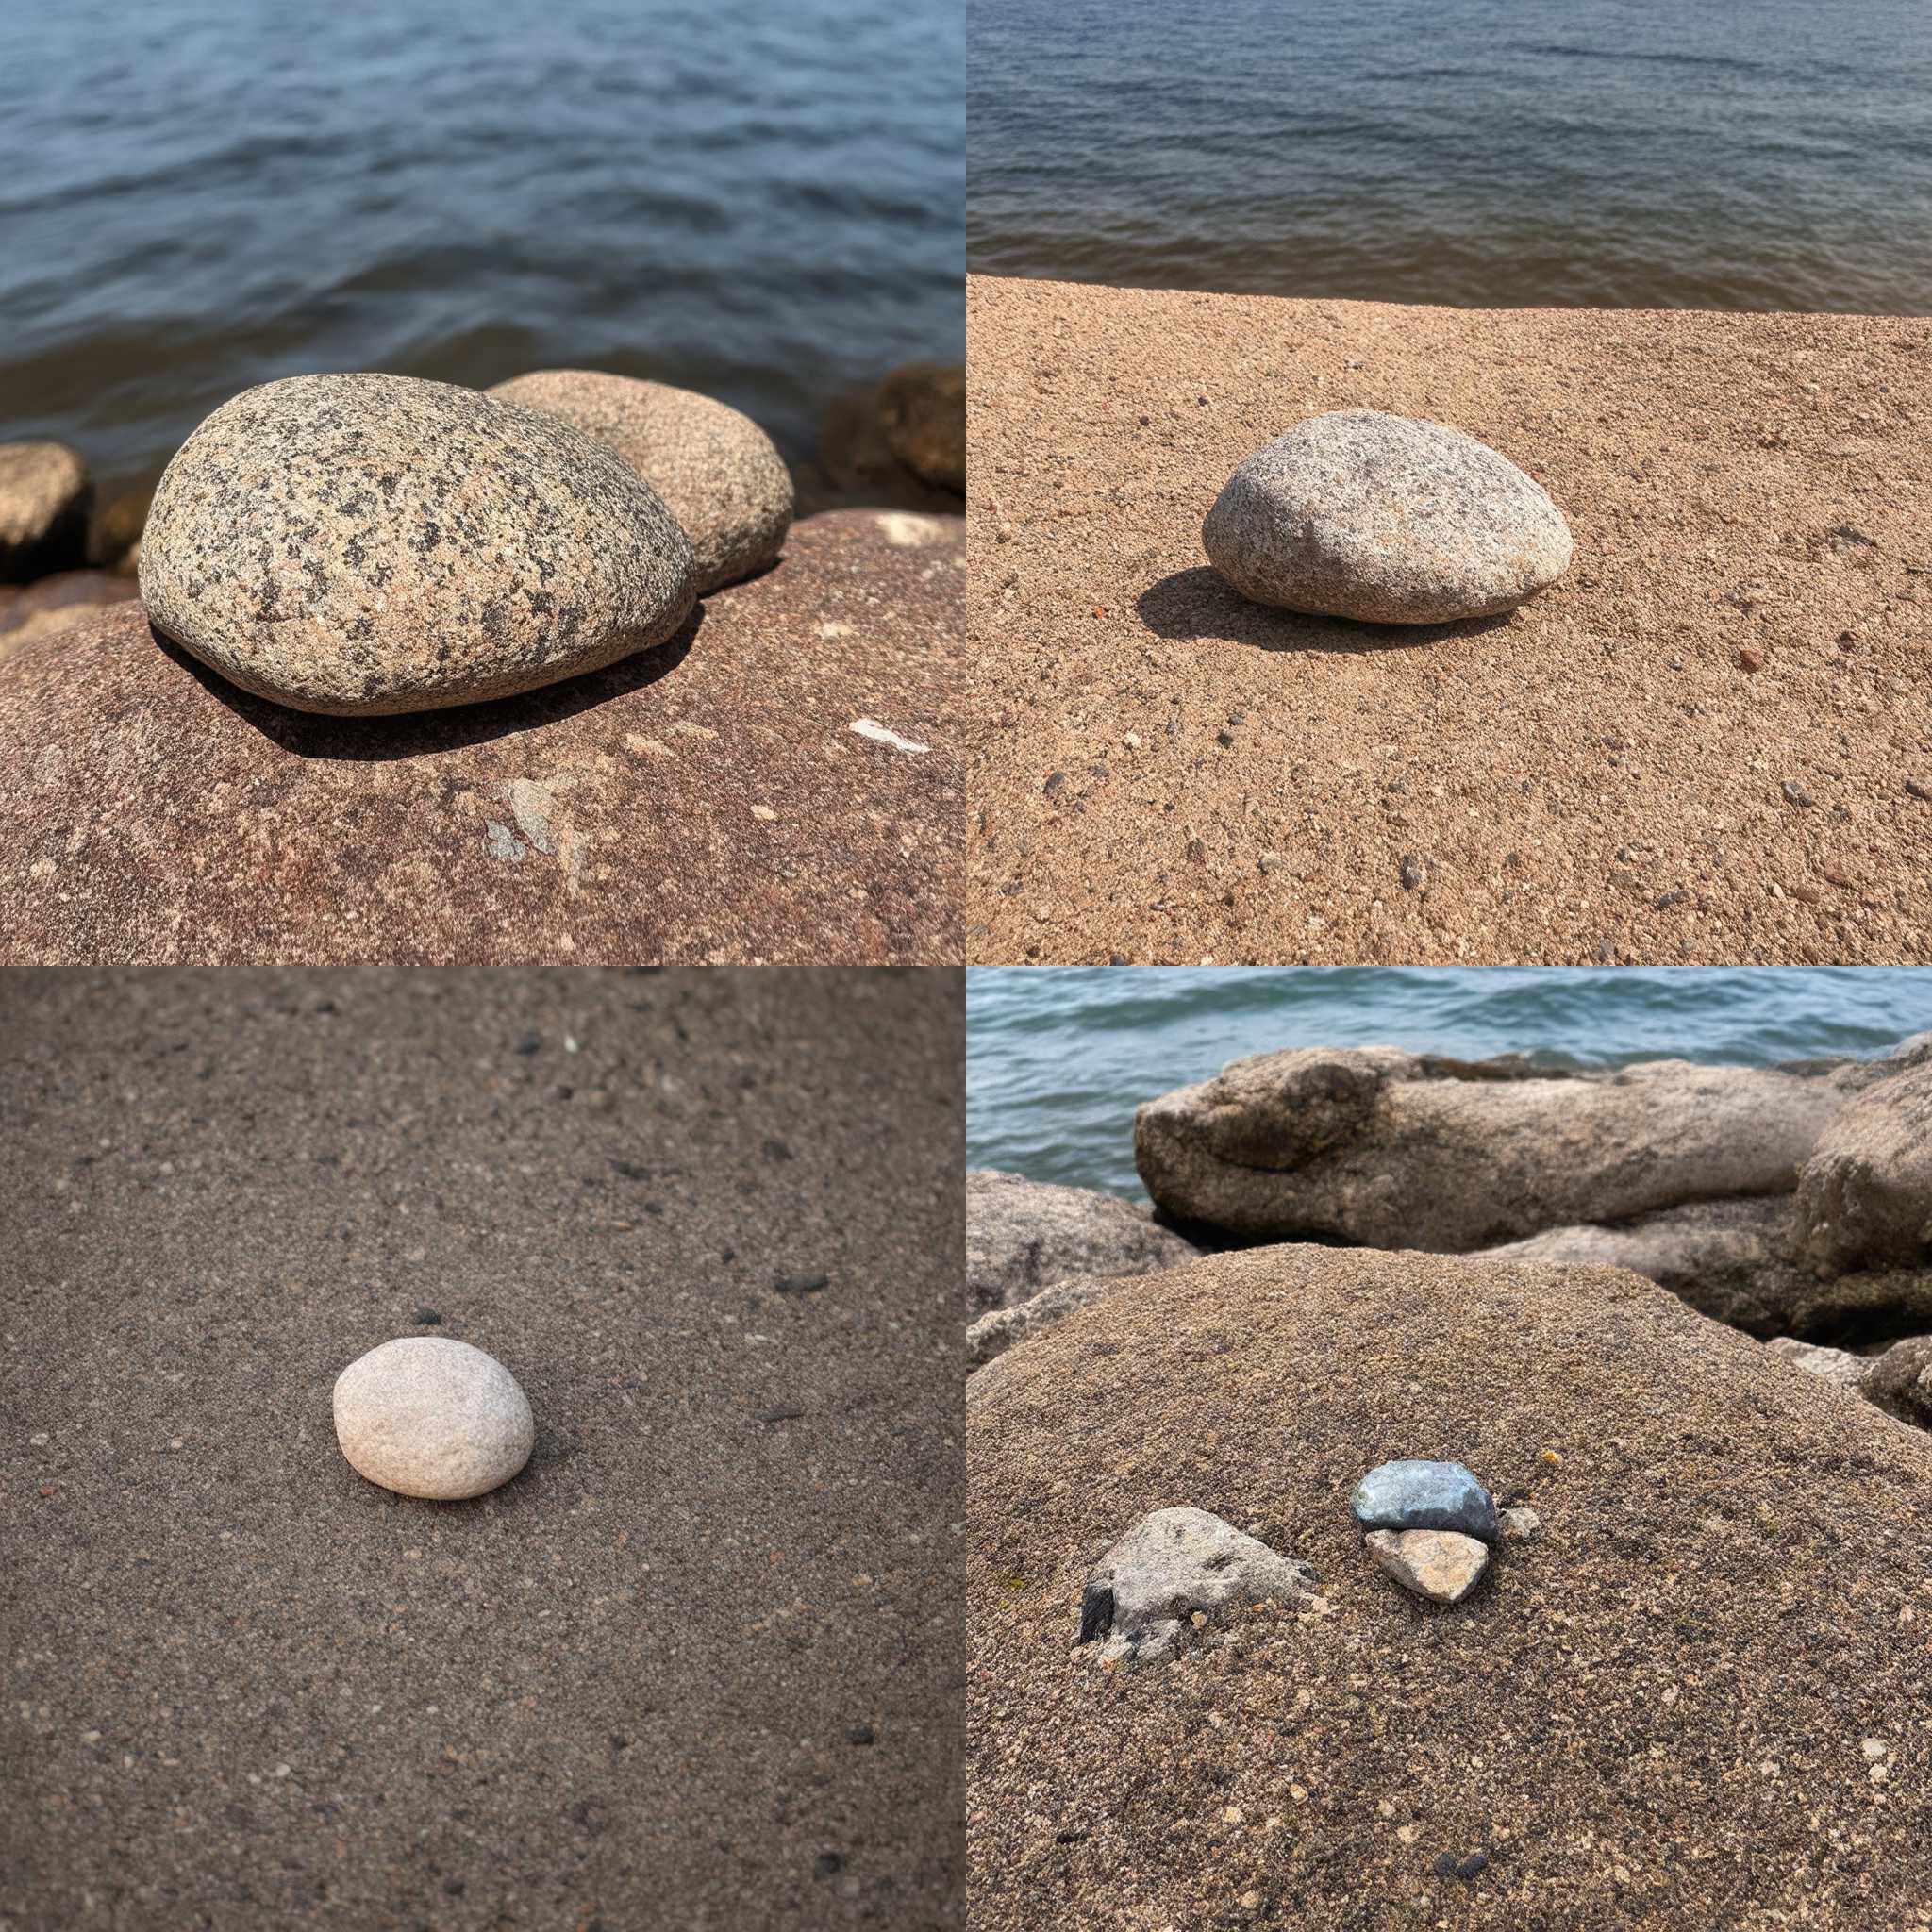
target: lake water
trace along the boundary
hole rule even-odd
[[[959,0],[478,0],[313,8],[243,0],[61,0],[9,9],[0,83],[8,163],[0,184],[0,439],[49,434],[74,442],[110,481],[155,472],[205,413],[248,384],[304,371],[370,369],[483,385],[538,366],[588,365],[660,378],[722,397],[758,418],[794,458],[810,454],[826,398],[907,358],[962,354],[963,24]]]
[[[969,42],[969,262],[977,271],[1108,283],[1478,306],[1613,306],[1921,312],[1932,311],[1932,14],[1922,0],[1871,0],[1832,8],[1808,0],[1716,0],[1677,8],[1639,0],[1366,0],[1346,7],[1295,0],[974,0]]]
[[[1474,1059],[1511,1052],[1562,1067],[1614,1066],[1655,1057],[1757,1065],[1825,1055],[1874,1056],[1932,1024],[1932,969],[974,969],[968,972],[968,1165],[1140,1196],[1130,1141],[1138,1103],[1213,1074],[1233,1058],[1291,1046],[1388,1044]]]

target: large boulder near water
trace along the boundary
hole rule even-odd
[[[963,822],[956,733],[963,651],[962,521],[847,510],[800,524],[778,568],[707,601],[662,648],[513,699],[400,719],[312,718],[242,693],[157,637],[134,604],[22,647],[0,670],[0,960],[54,963],[650,963],[664,962],[942,963],[958,959]]]
[[[1932,1443],[1627,1273],[1291,1245],[1215,1257],[1124,1283],[967,1382],[969,1842],[978,1932],[1029,1932],[1043,1924],[1593,1927],[1924,1924],[1928,1884],[1925,1710],[1932,1707]],[[1247,1603],[1180,1633],[1176,1662],[1123,1672],[1076,1641],[1088,1580],[1126,1524],[1169,1507],[1205,1509],[1318,1574],[1323,1604]],[[1419,1455],[1463,1461],[1504,1501],[1527,1496],[1542,1531],[1498,1545],[1480,1588],[1451,1609],[1392,1589],[1366,1552],[1347,1503],[1353,1484],[1378,1461]]]
[[[1068,1276],[1130,1275],[1175,1265],[1199,1254],[1198,1245],[1154,1223],[1145,1208],[1103,1191],[1035,1182],[997,1170],[974,1170],[966,1174],[966,1301],[969,1316],[1022,1302]]]
[[[1796,1191],[1794,1239],[1805,1258],[1822,1272],[1841,1273],[1856,1267],[1932,1267],[1932,1064],[1917,1064],[1865,1091],[1830,1124],[1804,1166]]]
[[[75,451],[58,441],[45,440],[0,443],[0,582],[28,582],[44,575],[79,567],[85,560],[92,485],[87,463]]]
[[[553,417],[451,385],[382,375],[299,376],[257,387],[223,405],[194,431],[162,474],[141,541],[140,592],[156,627],[242,691],[306,711],[358,716],[416,711],[509,696],[607,666],[666,641],[687,618],[696,591],[691,545],[661,499],[608,448]]]
[[[531,373],[496,385],[487,393],[564,420],[611,449],[662,498],[686,532],[695,556],[698,592],[704,594],[766,568],[778,557],[795,508],[792,479],[785,462],[768,435],[747,416],[712,397],[661,383],[599,372],[560,370]]]
[[[1257,450],[1237,468],[1205,520],[1202,541],[1210,563],[1239,592],[1257,602],[1306,612],[1391,624],[1434,624],[1506,612],[1561,575],[1571,560],[1572,540],[1563,517],[1542,488],[1516,465],[1466,433],[1442,425],[1366,409],[1349,409],[1312,417]]]
[[[1135,1115],[1135,1161],[1151,1196],[1173,1216],[1259,1239],[1324,1238],[1384,1246],[1460,1252],[1572,1223],[1613,1221],[1714,1195],[1788,1192],[1824,1127],[1845,1103],[1842,1074],[1652,1061],[1609,1074],[1560,1075],[1504,1063],[1462,1063],[1382,1048],[1292,1050],[1237,1060],[1213,1078],[1146,1102]]]
[[[962,494],[966,486],[965,370],[963,363],[911,362],[894,369],[880,384],[876,401],[877,417],[884,441],[899,461],[927,483]]]

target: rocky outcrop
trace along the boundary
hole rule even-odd
[[[1553,1075],[1501,1063],[1471,1065],[1376,1048],[1292,1050],[1235,1061],[1212,1080],[1163,1095],[1136,1112],[1136,1166],[1154,1201],[1178,1221],[1198,1221],[1251,1239],[1312,1239],[1450,1252],[1476,1249],[1570,1224],[1617,1221],[1698,1199],[1788,1192],[1824,1128],[1845,1103],[1840,1075],[1655,1061],[1609,1074]]]
[[[1027,1301],[1045,1287],[1070,1276],[1119,1277],[1154,1272],[1192,1258],[1202,1251],[1196,1244],[1153,1222],[1146,1208],[1097,1191],[1031,1182],[1016,1174],[980,1169],[966,1174],[966,1301],[969,1317]]]
[[[881,434],[894,457],[923,481],[962,495],[966,488],[965,369],[962,363],[912,362],[896,367],[880,384],[875,407]]]
[[[1859,1095],[1826,1127],[1804,1166],[1797,1185],[1793,1239],[1798,1253],[1819,1273],[1840,1274],[1858,1268],[1932,1267],[1932,1064],[1914,1064]]]
[[[1289,1244],[1202,1258],[1094,1301],[967,1380],[969,1770],[979,1932],[1026,1932],[1046,1924],[1202,1926],[1274,1917],[1311,1926],[1360,1923],[1365,1901],[1403,1901],[1397,1920],[1452,1909],[1431,1873],[1439,1857],[1487,1848],[1472,1924],[1610,1928],[1642,1913],[1674,1924],[1909,1924],[1923,1912],[1924,1852],[1912,1716],[1932,1707],[1932,1652],[1923,1643],[1932,1441],[1805,1374],[1624,1271]],[[1204,1509],[1314,1568],[1326,1608],[1233,1602],[1191,1637],[1187,1660],[1113,1683],[1074,1636],[1089,1577],[1127,1524],[1173,1507]],[[1543,1533],[1499,1545],[1483,1583],[1450,1614],[1393,1589],[1360,1555],[1349,1488],[1376,1460],[1421,1454],[1461,1459],[1513,1507],[1526,1496]]]
[[[307,717],[239,691],[156,637],[134,604],[25,645],[0,666],[0,959],[11,963],[655,963],[661,962],[943,963],[959,958],[963,825],[956,741],[963,648],[963,521],[847,510],[798,524],[776,568],[711,597],[663,648],[519,697],[403,719]]]

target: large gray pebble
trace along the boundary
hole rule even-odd
[[[1544,491],[1517,466],[1462,431],[1429,422],[1357,408],[1310,418],[1255,452],[1236,471],[1205,521],[1202,539],[1210,563],[1236,590],[1256,602],[1306,612],[1391,624],[1431,624],[1506,612],[1561,575],[1572,557],[1567,523]]]
[[[1351,1509],[1364,1531],[1447,1530],[1492,1543],[1498,1533],[1498,1513],[1491,1493],[1466,1466],[1458,1462],[1405,1458],[1384,1463],[1370,1471],[1361,1480],[1351,1497]]]
[[[607,447],[553,417],[454,386],[376,374],[291,377],[243,392],[204,421],[166,468],[142,537],[139,583],[151,621],[193,655],[240,687],[302,710],[343,714],[408,712],[509,695],[600,668],[672,637],[695,600],[694,559],[685,533],[658,496]]]
[[[511,1479],[527,1462],[534,1441],[534,1423],[526,1398],[510,1372],[487,1352],[450,1337],[406,1337],[370,1350],[341,1373],[334,1386],[333,1409],[339,1443],[346,1459],[368,1480],[406,1495],[448,1500],[478,1496]]]

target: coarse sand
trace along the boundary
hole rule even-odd
[[[968,958],[984,963],[1906,962],[1932,958],[1932,328],[1926,318],[1624,311],[1491,311],[1174,292],[969,277],[970,626],[976,664],[970,766]],[[1305,416],[1357,406],[1426,417],[1469,431],[1529,472],[1563,508],[1577,545],[1568,575],[1510,616],[1420,629],[1307,618],[1247,604],[1207,567],[1200,521],[1241,459]]]
[[[969,1380],[968,1845],[974,1932],[1083,1924],[1122,1928],[1477,1926],[1556,1932],[1609,1926],[1902,1928],[1932,1925],[1932,1441],[1622,1272],[1283,1244],[1125,1280]],[[1208,1627],[1179,1662],[1118,1672],[1074,1642],[1088,1569],[1145,1512],[1177,1506],[1207,1508],[1317,1571],[1326,1612],[1253,1606]],[[1405,1456],[1465,1460],[1503,1501],[1526,1497],[1542,1520],[1536,1541],[1505,1541],[1472,1596],[1446,1609],[1395,1588],[1363,1550],[1347,1504],[1365,1470]]]
[[[957,973],[276,970],[0,974],[0,1166],[5,1561],[0,1564],[0,1921],[12,1927],[734,1928],[961,1924],[958,1305],[961,1010]],[[330,1419],[333,1377],[371,1345],[402,1334],[454,1335],[497,1355],[527,1391],[538,1428],[533,1460],[508,1487],[470,1503],[425,1503],[370,1485],[339,1454]]]

